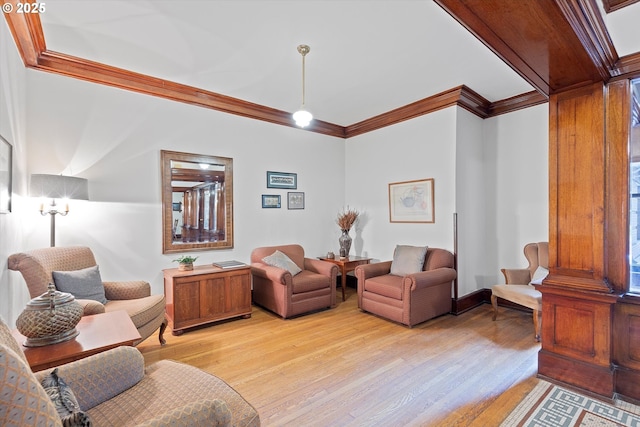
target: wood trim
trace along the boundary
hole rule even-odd
[[[548,97],[537,91],[533,91],[525,93],[501,100],[492,103],[490,107],[490,117],[494,117],[499,115],[504,114],[538,105],[543,104],[548,102]]]
[[[51,51],[44,51],[38,59],[38,65],[32,68],[119,88],[203,107],[227,113],[297,128],[289,112],[279,110],[231,97],[162,79],[156,78],[65,54]],[[342,126],[336,125],[318,120],[314,120],[313,124],[306,130],[338,137],[344,137],[344,130]]]
[[[611,367],[605,367],[583,362],[546,351],[543,348],[538,355],[538,377],[554,382],[560,382],[589,391],[608,398],[612,398],[614,391],[614,369]]]
[[[607,30],[603,19],[595,0],[555,0],[560,9],[588,55],[591,59],[603,81],[607,81],[612,77],[612,73],[616,70],[615,65],[618,59],[618,56]]]
[[[46,50],[46,45],[39,14],[18,14],[15,11],[20,0],[3,0],[3,4],[11,4],[13,8],[14,12],[10,13],[3,13],[7,22],[19,52],[26,66],[31,67],[36,66],[41,53]]]
[[[624,56],[618,59],[615,66],[616,68],[615,72],[617,76],[621,76],[625,78],[632,78],[640,74],[640,52]]]
[[[622,294],[628,289],[630,272],[628,256],[630,252],[628,228],[628,214],[621,215],[621,212],[629,213],[629,185],[630,167],[629,150],[631,139],[631,112],[632,102],[630,81],[626,79],[610,83],[606,86],[605,99],[605,203],[605,223],[606,231],[604,251],[605,263],[605,276],[610,287],[617,293]]]
[[[549,94],[550,90],[549,83],[534,71],[525,60],[521,57],[507,44],[479,17],[470,9],[466,3],[460,0],[433,0],[439,5],[457,21],[476,37],[499,57],[509,65],[535,88],[545,94]]]
[[[606,13],[610,13],[624,7],[632,5],[640,0],[602,0],[603,6]]]
[[[485,99],[474,91],[463,85],[420,100],[354,124],[350,125],[346,127],[345,137],[349,138],[427,114],[442,109],[452,106],[457,105],[483,118],[489,117],[489,109],[490,103]]]
[[[481,289],[476,291],[456,299],[457,298],[452,299],[452,307],[451,314],[458,315],[484,304],[490,302],[491,293],[491,289]]]
[[[297,128],[291,117],[291,113],[182,84],[138,73],[54,51],[47,50],[40,20],[38,14],[20,14],[12,13],[5,16],[21,56],[26,67],[87,81],[158,97],[281,125]],[[455,105],[459,106],[484,119],[496,115],[503,114],[546,102],[545,96],[532,92],[515,96],[492,104],[473,90],[463,85],[423,99],[346,127],[316,119],[304,130],[341,138],[347,138],[359,135]],[[11,0],[14,5],[18,2]]]

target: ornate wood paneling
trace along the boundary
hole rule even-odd
[[[592,6],[594,0],[524,0],[514,1],[492,0],[434,0],[440,5],[538,90],[547,95],[564,89],[607,79],[606,72],[609,62],[618,58],[610,58],[611,48],[602,45],[602,34],[607,32],[593,27],[598,24],[597,17],[591,12],[598,9]]]
[[[551,273],[547,280],[548,284],[558,283],[586,290],[609,292],[604,276],[604,192],[605,188],[604,104],[603,84],[600,83],[552,96],[550,100],[549,139],[549,235],[550,242],[549,259]]]
[[[639,401],[640,399],[640,301],[631,298],[627,298],[615,306],[614,337],[614,360],[617,365],[616,376],[616,392],[622,396]]]
[[[632,101],[630,82],[625,79],[607,84],[606,88],[605,107],[605,133],[606,137],[605,156],[605,209],[606,231],[604,246],[605,254],[605,276],[609,287],[617,294],[621,294],[626,291],[629,281],[629,270],[627,254],[630,254],[628,228],[629,196],[629,173],[630,161],[629,157]]]

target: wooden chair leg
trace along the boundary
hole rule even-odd
[[[540,333],[541,321],[540,317],[541,314],[540,310],[535,309],[537,310],[533,310],[533,321],[535,333],[535,338],[537,342],[540,342]]]
[[[493,309],[493,313],[492,320],[495,321],[497,317],[498,311],[498,309],[497,296],[496,296],[492,294],[491,297],[491,302]]]
[[[166,328],[167,328],[168,322],[167,318],[165,316],[165,318],[159,329],[159,341],[161,346],[165,345],[166,343],[166,341],[163,336],[164,333]]]

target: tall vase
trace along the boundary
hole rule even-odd
[[[344,258],[349,256],[350,246],[351,248],[352,239],[349,235],[349,230],[342,230],[342,234],[339,239],[340,249],[340,257]]]

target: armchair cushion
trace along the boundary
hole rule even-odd
[[[74,271],[52,271],[52,274],[56,288],[60,291],[69,293],[79,299],[88,299],[97,301],[103,304],[107,303],[104,286],[101,279],[98,266],[94,266]]]
[[[538,266],[534,273],[531,282],[528,284],[536,285],[534,284],[540,285],[549,273],[549,270],[541,266]]]
[[[52,402],[28,366],[21,351],[20,354],[14,352],[3,339],[0,343],[0,425],[5,426],[62,426],[61,422],[57,412]]]
[[[59,374],[74,392],[80,407],[84,412],[111,399],[132,387],[142,380],[145,374],[144,359],[141,353],[133,347],[123,346],[58,367]],[[47,375],[49,371],[40,371],[35,374],[37,378],[41,380]]]
[[[392,261],[390,274],[398,276],[403,276],[419,272],[423,270],[424,263],[427,247],[421,247],[402,245],[397,245],[394,252],[394,256]]]
[[[263,258],[262,261],[268,265],[280,268],[289,271],[293,277],[294,276],[300,273],[303,270],[285,254],[278,250],[276,250],[273,254]]]

